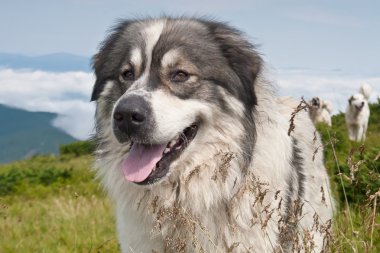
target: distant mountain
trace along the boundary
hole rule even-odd
[[[32,57],[16,54],[4,53],[0,53],[0,68],[24,69],[39,70],[56,72],[77,71],[83,71],[87,72],[91,70],[90,58],[66,53],[58,53]]]
[[[0,104],[0,163],[4,163],[29,157],[36,154],[57,154],[59,150],[59,145],[77,141],[75,139],[61,130],[54,127],[51,123],[54,118],[56,118],[57,114],[44,112],[31,112],[6,106]]]

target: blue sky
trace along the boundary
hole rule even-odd
[[[218,1],[189,0],[165,1],[141,0],[135,1],[107,0],[0,0],[0,53],[13,53],[34,56],[63,52],[89,57],[96,53],[99,44],[105,36],[108,29],[120,18],[132,18],[150,16],[158,16],[162,14],[175,15],[206,16],[227,22],[246,33],[252,42],[259,45],[259,50],[267,64],[267,76],[277,88],[280,95],[292,96],[297,99],[303,96],[306,100],[316,95],[333,102],[335,113],[345,110],[348,97],[357,92],[361,84],[368,83],[373,87],[372,101],[376,101],[380,88],[380,1],[376,0],[286,0],[240,0]],[[93,129],[94,104],[88,101],[94,81],[93,74],[79,71],[63,73],[53,73],[46,71],[7,69],[0,65],[0,103],[6,104],[33,111],[47,111],[61,114],[53,123],[78,138],[86,138]],[[76,96],[66,96],[76,92]]]
[[[1,0],[0,17],[0,51],[33,55],[38,55],[56,52],[66,52],[89,57],[95,53],[99,42],[103,39],[108,28],[113,25],[118,18],[131,18],[149,15],[157,16],[163,13],[178,15],[206,15],[228,22],[246,32],[252,41],[260,45],[260,50],[270,65],[277,69],[287,68],[329,70],[340,70],[346,73],[365,74],[378,74],[380,70],[380,1],[372,0],[300,1],[293,0],[283,1],[260,0],[208,1],[195,0],[191,1],[158,1],[148,0],[130,1],[112,0],[108,1],[94,0],[37,0],[31,1],[9,0]]]

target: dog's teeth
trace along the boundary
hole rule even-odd
[[[173,147],[177,142],[176,140],[172,140],[169,144],[169,148]]]
[[[170,149],[171,148],[166,148],[163,153],[165,153],[163,154],[169,153]]]

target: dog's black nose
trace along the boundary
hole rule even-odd
[[[146,129],[151,115],[151,110],[149,105],[144,98],[140,96],[133,95],[122,99],[115,108],[113,116],[114,122],[115,127],[124,133],[130,136],[135,134],[139,134]]]
[[[363,102],[365,101],[361,102],[361,105],[364,106],[365,102]]]

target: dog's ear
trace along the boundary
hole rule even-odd
[[[97,100],[102,92],[107,81],[112,77],[113,71],[111,62],[115,61],[119,56],[119,52],[115,51],[115,46],[120,40],[126,30],[134,21],[132,20],[122,20],[112,29],[110,33],[106,38],[101,44],[99,52],[92,57],[92,67],[95,73],[96,79],[93,89],[91,97],[91,101]]]
[[[94,70],[96,76],[97,76],[96,79],[93,89],[90,102],[91,101],[94,101],[98,99],[101,92],[103,91],[105,83],[104,85],[104,83],[100,81],[96,73],[100,71],[98,71],[100,68],[100,53],[97,54],[95,54],[92,58],[92,66]]]
[[[258,53],[255,50],[255,46],[246,40],[241,32],[222,23],[210,21],[204,21],[217,43],[218,43],[223,55],[227,60],[230,66],[239,78],[243,86],[244,94],[241,94],[243,102],[248,106],[252,107],[257,104],[257,100],[254,85],[262,67],[262,60]]]

